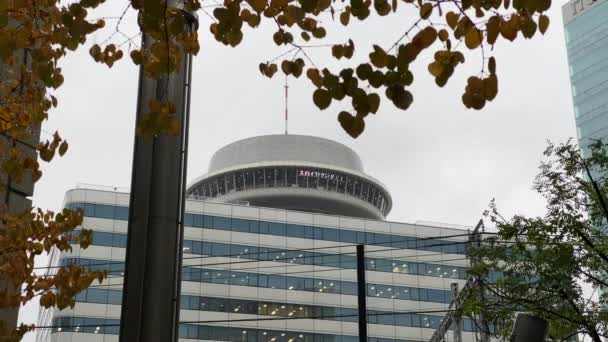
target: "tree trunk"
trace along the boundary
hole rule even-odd
[[[595,327],[588,327],[587,331],[590,336],[594,342],[603,342]]]

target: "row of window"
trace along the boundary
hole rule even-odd
[[[584,40],[579,40],[577,44],[574,44],[568,47],[568,60],[573,61],[587,54],[594,53],[596,49],[604,47],[608,38],[608,25],[604,25],[600,25],[595,28],[592,33],[587,36]]]
[[[580,57],[575,60],[570,61],[570,65],[571,75],[575,75],[580,72],[597,64],[605,59],[605,52],[606,46],[598,49],[592,53]]]
[[[214,326],[187,324],[180,324],[179,329],[179,337],[185,339],[190,339],[235,342],[359,342],[359,336],[325,334],[276,330],[226,327],[219,328]],[[116,319],[106,319],[82,317],[58,317],[53,320],[53,332],[79,332],[99,334],[107,334],[118,335],[120,322]],[[367,342],[416,342],[410,340],[369,337]]]
[[[303,167],[296,167],[281,166],[277,167],[253,168],[233,171],[218,175],[202,181],[188,190],[188,195],[206,198],[212,198],[239,191],[263,188],[297,187],[321,190],[346,194],[367,202],[373,205],[386,215],[389,209],[387,196],[381,188],[362,178],[332,170]]]
[[[582,94],[592,89],[596,85],[603,80],[605,80],[605,69],[608,64],[608,61],[604,60],[596,64],[591,67],[584,70],[578,71],[575,75],[571,75],[571,82],[573,86],[573,95]]]
[[[264,301],[182,295],[180,299],[180,309],[190,310],[233,313],[295,318],[303,318],[349,322],[358,322],[358,310],[354,308],[335,307],[327,306],[283,303]],[[368,323],[372,324],[427,328],[436,329],[444,316],[435,315],[410,313],[402,313],[391,311],[368,310]],[[122,290],[94,289],[88,289],[76,295],[76,301],[94,303],[121,305]],[[473,331],[473,324],[465,318],[463,327],[465,331]]]
[[[430,237],[420,238],[410,236],[376,233],[303,225],[245,219],[187,213],[184,217],[184,225],[193,227],[271,235],[331,241],[356,244],[370,244],[402,249],[415,249],[450,254],[465,254],[466,243],[462,241],[453,241]],[[85,217],[95,217],[120,220],[128,220],[128,207],[90,203],[74,202],[66,205],[68,209],[83,208]]]
[[[605,18],[608,11],[608,5],[605,3],[597,5],[598,6],[592,10],[576,18],[571,22],[566,25],[566,39],[569,45],[573,43],[571,42],[576,42],[587,34],[597,26],[605,22]]]
[[[261,261],[273,261],[286,263],[312,265],[350,269],[356,269],[356,258],[354,252],[350,254],[324,253],[252,246],[212,242],[207,242],[191,240],[184,240],[183,244],[184,254],[190,254],[217,257],[229,257],[239,259],[245,259]],[[415,262],[394,259],[372,258],[365,258],[367,270],[372,271],[411,274],[435,277],[443,277],[459,279],[466,279],[465,267],[463,267],[431,263]],[[92,235],[93,245],[126,248],[126,234],[93,231]]]
[[[266,288],[298,291],[332,293],[357,296],[357,283],[348,281],[322,279],[316,278],[297,277],[281,275],[219,270],[190,267],[182,267],[182,281],[186,281]],[[367,296],[372,297],[443,303],[451,303],[450,292],[445,290],[367,283]],[[124,263],[109,263],[102,260],[90,259],[67,258],[60,261],[60,265],[78,264],[99,270],[108,269],[112,275],[122,276],[124,271]]]

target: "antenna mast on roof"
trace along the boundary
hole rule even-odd
[[[285,86],[284,84],[285,92],[285,135],[289,134],[288,133],[288,87],[288,77],[286,74],[285,81]]]

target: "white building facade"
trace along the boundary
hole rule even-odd
[[[362,164],[354,152],[335,142],[305,136],[268,136],[243,140],[218,151],[212,160],[209,173],[193,182],[188,191],[191,197],[186,204],[181,292],[180,341],[301,342],[358,342],[357,283],[355,245],[364,243],[367,287],[368,331],[371,342],[411,342],[428,340],[445,314],[450,301],[450,285],[454,282],[465,285],[467,260],[465,254],[467,230],[439,226],[390,222],[383,219],[391,207],[391,196],[382,184],[363,173]],[[69,208],[83,208],[85,216],[83,227],[93,230],[93,244],[83,251],[76,246],[72,252],[52,255],[51,265],[79,264],[110,271],[110,277],[100,285],[95,285],[78,295],[75,309],[40,311],[39,325],[56,327],[39,331],[38,342],[118,341],[128,214],[129,194],[119,191],[79,188],[66,193],[64,205]],[[472,321],[463,320],[463,341],[474,341],[476,327]],[[449,332],[445,340],[454,339]]]

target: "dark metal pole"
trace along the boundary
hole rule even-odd
[[[191,54],[184,54],[178,70],[157,80],[148,78],[140,67],[136,125],[137,128],[149,111],[150,100],[155,99],[172,102],[175,106],[180,130],[177,136],[163,135],[148,137],[135,134],[127,245],[120,332],[120,342],[169,342],[178,340],[180,260],[183,230],[184,202],[186,175],[186,161],[191,75]],[[167,0],[167,6],[182,11],[186,19],[186,30],[193,31],[197,29],[198,22],[195,16],[180,9],[174,0]],[[142,47],[149,48],[153,42],[153,38],[144,33],[142,37]]]
[[[597,183],[592,176],[587,164],[583,158],[582,160],[582,164],[583,162],[584,167],[595,192],[598,197],[598,200],[602,209],[603,214],[607,221],[608,221],[608,208],[604,200],[604,198],[601,192]]]
[[[357,262],[357,271],[358,293],[358,307],[359,329],[359,342],[367,342],[367,320],[366,297],[366,289],[365,268],[364,245],[361,244],[356,246]]]
[[[459,298],[459,286],[457,282],[451,283],[451,291],[452,301],[454,304],[454,310],[456,311],[453,317],[453,321],[452,326],[453,328],[454,342],[462,342],[462,320],[461,316],[459,312],[461,305]]]
[[[490,342],[489,326],[487,321],[485,312],[486,310],[484,306],[486,301],[485,296],[485,288],[484,279],[481,277],[477,277],[476,281],[476,285],[479,289],[480,299],[481,305],[479,318],[481,329],[480,338],[480,342]],[[484,230],[483,221],[480,221],[470,236],[470,242],[477,248],[481,248],[482,240],[481,232],[479,232],[480,228]],[[471,265],[474,266],[481,261],[479,259],[477,256],[471,256]]]

